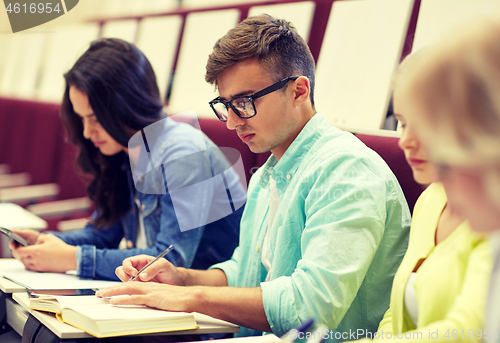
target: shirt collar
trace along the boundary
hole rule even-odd
[[[263,173],[260,182],[263,187],[267,187],[269,180],[269,175],[271,175],[278,185],[283,182],[287,184],[292,180],[294,175],[304,158],[317,141],[330,126],[325,118],[321,113],[317,112],[306,124],[302,129],[299,134],[285,152],[278,162],[273,154],[264,165]]]

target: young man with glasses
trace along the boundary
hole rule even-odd
[[[100,296],[132,293],[132,297],[113,298],[112,303],[138,303],[167,310],[200,312],[241,325],[243,335],[257,334],[252,330],[273,332],[279,336],[311,318],[324,323],[332,330],[329,337],[340,337],[339,341],[357,338],[358,330],[374,332],[388,307],[393,276],[406,250],[410,216],[404,196],[395,177],[381,158],[352,135],[330,126],[322,115],[316,112],[313,99],[314,77],[314,61],[306,44],[289,22],[263,15],[245,19],[216,43],[207,63],[206,81],[216,85],[220,96],[209,103],[215,114],[256,153],[271,151],[273,156],[253,175],[249,185],[247,204],[240,224],[240,243],[230,260],[213,266],[207,271],[177,268],[165,261],[154,263],[138,279],[162,283],[127,283],[99,292]],[[116,273],[124,281],[136,273],[153,257],[139,256],[124,261]]]

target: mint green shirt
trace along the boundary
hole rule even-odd
[[[239,245],[234,252],[231,260],[212,266],[225,272],[229,286],[246,287],[261,287],[264,307],[267,319],[274,334],[281,335],[312,317],[318,322],[323,322],[333,331],[330,336],[342,337],[337,341],[345,341],[346,334],[360,329],[376,332],[379,323],[388,308],[393,277],[407,248],[410,219],[410,213],[401,189],[394,175],[379,155],[367,147],[351,134],[330,126],[321,114],[317,113],[306,125],[279,161],[272,155],[251,179],[248,190],[247,203],[241,220]],[[271,280],[264,283],[267,273],[261,262],[262,247],[268,226],[269,180],[270,174],[276,182],[280,201],[270,232],[269,257],[271,264]],[[256,335],[255,331],[242,328],[241,335]]]

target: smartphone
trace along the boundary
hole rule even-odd
[[[0,228],[0,232],[4,234],[14,241],[17,246],[22,245],[20,246],[25,246],[29,245],[28,241],[27,241],[22,237],[14,232],[8,229],[1,227]]]
[[[38,298],[41,296],[47,295],[58,296],[69,296],[90,295],[94,295],[96,291],[96,289],[54,289],[38,290],[28,289],[27,291],[30,297],[33,298]]]

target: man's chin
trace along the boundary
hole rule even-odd
[[[252,142],[247,142],[249,143],[246,143],[249,148],[252,152],[257,154],[261,153],[265,153],[270,151],[270,148],[260,147],[256,145]]]

